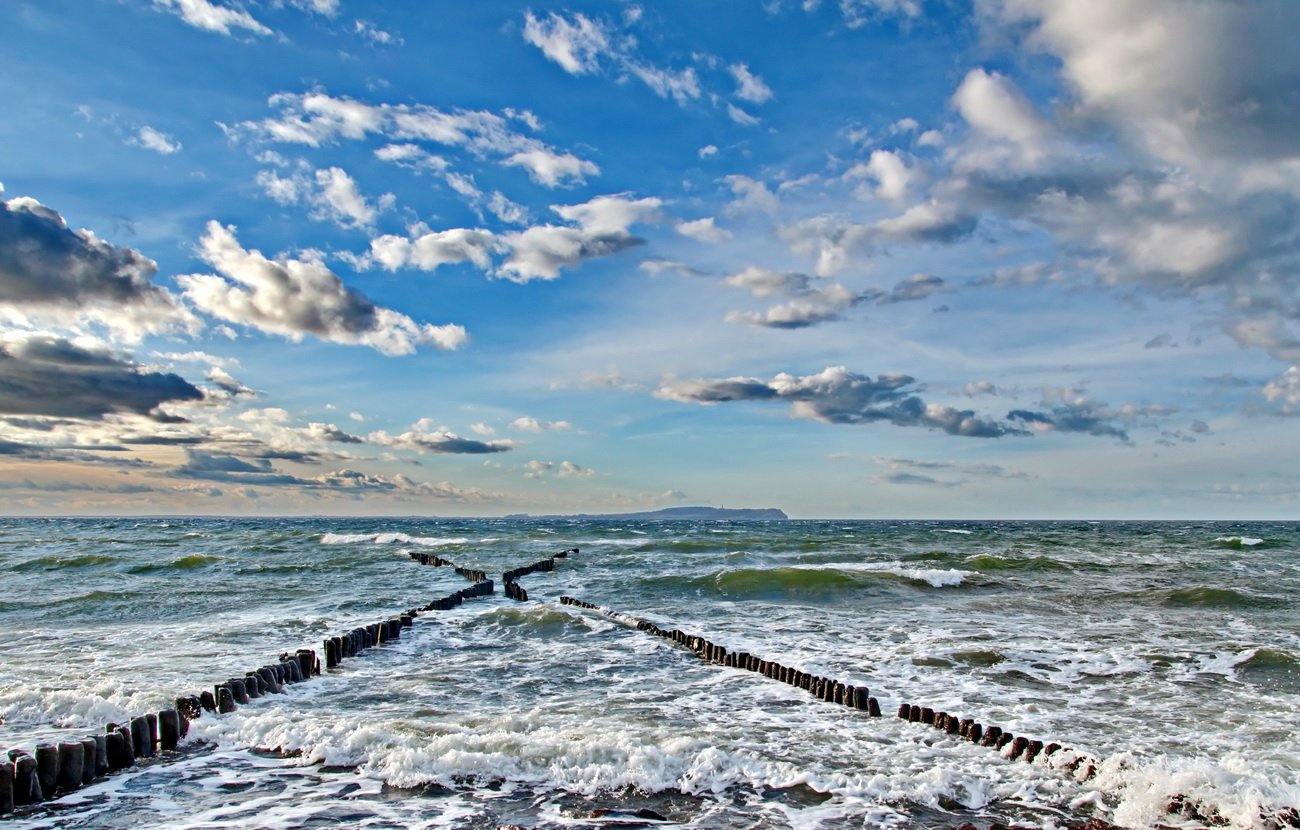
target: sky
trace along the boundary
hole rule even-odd
[[[361,0],[7,0],[0,16],[0,515],[497,515],[630,512],[676,506],[777,507],[798,518],[1297,518],[1300,486],[1300,56],[1300,5],[1291,0],[722,0],[546,3]]]

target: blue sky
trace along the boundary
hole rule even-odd
[[[1292,0],[975,0],[885,0],[524,4],[298,0],[14,0],[0,9],[0,441],[0,513],[488,514],[640,511],[684,504],[779,507],[796,517],[1294,517],[1300,485],[1295,416],[1299,413],[1300,58],[1290,43],[1300,12]]]

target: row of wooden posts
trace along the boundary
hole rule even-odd
[[[868,712],[870,716],[881,717],[880,705],[865,686],[858,686],[811,674],[743,652],[732,652],[702,637],[674,629],[664,629],[649,621],[605,608],[564,595],[560,604],[598,611],[640,630],[672,641],[689,649],[702,659],[730,667],[748,670],[802,689],[825,701]],[[1093,778],[1100,766],[1100,761],[1056,743],[1048,743],[1013,734],[996,726],[985,727],[971,718],[963,718],[927,707],[904,703],[898,709],[898,717],[913,722],[929,725],[977,744],[997,749],[1008,759],[1032,762],[1038,757],[1051,758],[1059,753],[1064,761],[1063,767],[1081,782]]]
[[[42,803],[79,789],[99,778],[134,766],[139,760],[175,750],[181,738],[188,734],[190,722],[205,714],[224,714],[265,695],[284,692],[284,686],[303,682],[322,673],[321,661],[313,649],[302,649],[281,655],[278,661],[214,685],[213,689],[175,699],[175,707],[132,718],[124,725],[109,723],[104,733],[38,745],[32,754],[16,748],[0,757],[0,816],[10,813],[19,807]],[[384,620],[323,640],[324,668],[332,668],[374,646],[401,638],[401,628],[413,626],[413,619],[423,612],[452,609],[468,598],[493,594],[493,582],[481,571],[456,567],[456,571],[472,581],[471,586]]]
[[[528,599],[528,592],[517,582],[520,577],[538,572],[549,572],[554,570],[556,560],[565,558],[571,553],[575,554],[579,553],[579,549],[575,547],[560,552],[551,557],[520,568],[507,571],[503,573],[504,593],[508,598],[525,603]]]

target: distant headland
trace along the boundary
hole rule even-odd
[[[706,520],[755,521],[788,520],[789,518],[782,509],[772,508],[750,509],[733,509],[698,506],[659,509],[655,511],[612,514],[587,514],[549,515],[511,514],[503,518],[514,520],[596,519],[607,520],[630,520],[647,521],[668,520],[672,521],[681,520],[697,521]]]

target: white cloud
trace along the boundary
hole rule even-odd
[[[531,128],[536,124],[535,116],[508,110],[504,116],[481,110],[445,111],[423,105],[370,105],[348,98],[337,98],[318,92],[304,94],[282,93],[270,97],[269,104],[280,109],[280,115],[255,122],[243,122],[228,130],[232,135],[319,147],[342,139],[358,141],[371,136],[384,137],[389,143],[376,152],[386,161],[441,166],[430,153],[423,156],[403,145],[419,146],[417,142],[431,142],[445,146],[463,148],[476,155],[496,158],[501,165],[523,167],[534,180],[549,186],[582,181],[585,176],[600,173],[596,164],[550,148],[546,144],[513,128],[512,121],[521,120]]]
[[[964,119],[982,134],[992,139],[1005,141],[1014,146],[1024,163],[1033,164],[1041,160],[1046,152],[1046,143],[1052,132],[1050,126],[1012,81],[999,73],[989,73],[978,67],[968,73],[954,95],[953,102]]]
[[[344,228],[367,228],[373,225],[378,215],[394,206],[395,196],[386,193],[373,203],[362,196],[355,180],[341,168],[331,167],[315,171],[310,175],[303,171],[283,178],[273,170],[260,171],[255,180],[262,186],[267,195],[282,205],[305,204],[311,207],[311,218],[333,222]]]
[[[1262,387],[1261,393],[1266,400],[1277,406],[1277,410],[1280,414],[1289,415],[1300,414],[1300,366],[1292,365],[1285,371],[1280,379],[1270,381]]]
[[[552,210],[572,225],[568,226],[542,225],[504,236],[502,241],[512,252],[498,270],[499,275],[517,282],[526,282],[532,279],[557,279],[562,268],[575,266],[589,259],[611,255],[641,244],[642,240],[632,235],[628,229],[634,223],[659,221],[661,200],[654,198],[632,199],[621,196],[601,196],[583,204],[567,206],[552,206]]]
[[[358,19],[354,25],[354,31],[372,44],[378,46],[386,46],[390,45],[399,46],[403,44],[403,39],[389,31],[381,29],[370,22]]]
[[[757,104],[761,104],[771,99],[774,95],[773,91],[766,85],[760,77],[751,73],[746,64],[734,64],[727,68],[739,86],[735,95],[740,98]]]
[[[570,73],[576,75],[600,72],[600,57],[611,49],[611,34],[603,25],[580,14],[574,14],[571,20],[552,12],[544,19],[537,19],[530,11],[526,13],[523,35],[526,41],[542,50],[543,54]]]
[[[728,115],[732,121],[744,126],[753,126],[760,123],[760,119],[746,112],[733,104],[728,103],[727,108]]]
[[[448,168],[449,163],[445,158],[430,153],[418,145],[409,143],[392,143],[376,149],[374,154],[378,159],[416,170],[424,169],[436,172],[442,172]]]
[[[542,148],[515,153],[503,162],[506,166],[520,166],[525,168],[533,181],[548,187],[586,183],[586,176],[600,174],[600,168],[592,162],[581,159],[569,153],[558,153]]]
[[[871,179],[878,183],[876,187],[859,191],[858,196],[878,198],[897,203],[903,201],[909,194],[917,178],[917,174],[896,152],[878,149],[873,152],[867,162],[857,164],[844,175],[846,179],[865,178]]]
[[[242,29],[258,35],[268,35],[272,32],[246,12],[215,4],[206,0],[153,0],[154,7],[171,13],[178,16],[186,23],[193,27],[229,36],[232,29]]]
[[[701,96],[701,90],[698,77],[693,67],[675,71],[660,68],[640,63],[629,63],[626,68],[646,84],[661,98],[671,97],[679,104],[684,104]]]
[[[166,156],[182,150],[182,144],[168,135],[149,126],[142,126],[130,141],[130,143]]]
[[[737,198],[728,205],[727,212],[734,213],[750,210],[756,210],[769,213],[774,213],[780,204],[777,196],[770,191],[764,183],[743,175],[728,175],[723,180]]]
[[[539,433],[546,431],[567,431],[573,428],[572,424],[566,421],[548,422],[540,422],[535,418],[527,416],[521,416],[510,423],[513,428],[524,432]]]
[[[720,150],[715,145],[709,144],[699,149],[698,154],[701,159],[709,159],[717,156]]]
[[[602,73],[604,61],[618,71],[638,78],[661,98],[671,97],[681,105],[698,98],[702,95],[698,77],[693,67],[675,70],[649,64],[636,53],[636,38],[620,34],[612,25],[575,13],[568,18],[550,11],[545,19],[535,17],[530,10],[525,16],[523,36],[526,41],[542,50],[545,56],[573,75]],[[639,16],[625,16],[624,25],[634,25]]]
[[[377,306],[351,288],[318,260],[282,257],[271,261],[255,250],[246,250],[236,240],[233,229],[211,220],[200,243],[200,255],[221,274],[191,274],[177,277],[188,300],[202,310],[225,321],[298,340],[308,333],[332,342],[370,346],[388,355],[409,354],[421,345],[433,345],[441,349],[454,349],[468,340],[462,326],[420,324],[395,311]]]
[[[384,235],[371,240],[369,253],[360,264],[377,263],[389,272],[408,267],[431,272],[443,264],[455,264],[469,261],[485,271],[490,267],[490,254],[497,246],[497,237],[487,230],[455,228],[443,231],[430,231],[411,238],[392,235]]]
[[[763,298],[782,295],[794,298],[788,302],[771,307],[764,312],[730,312],[725,319],[729,322],[763,327],[788,329],[803,328],[830,321],[840,319],[842,312],[860,302],[864,298],[836,282],[822,287],[813,287],[811,278],[804,274],[772,271],[751,266],[725,279],[725,284],[748,289],[755,298]]]
[[[679,223],[674,229],[681,235],[706,243],[719,243],[732,238],[732,232],[716,226],[714,217],[707,217],[696,220]]]

